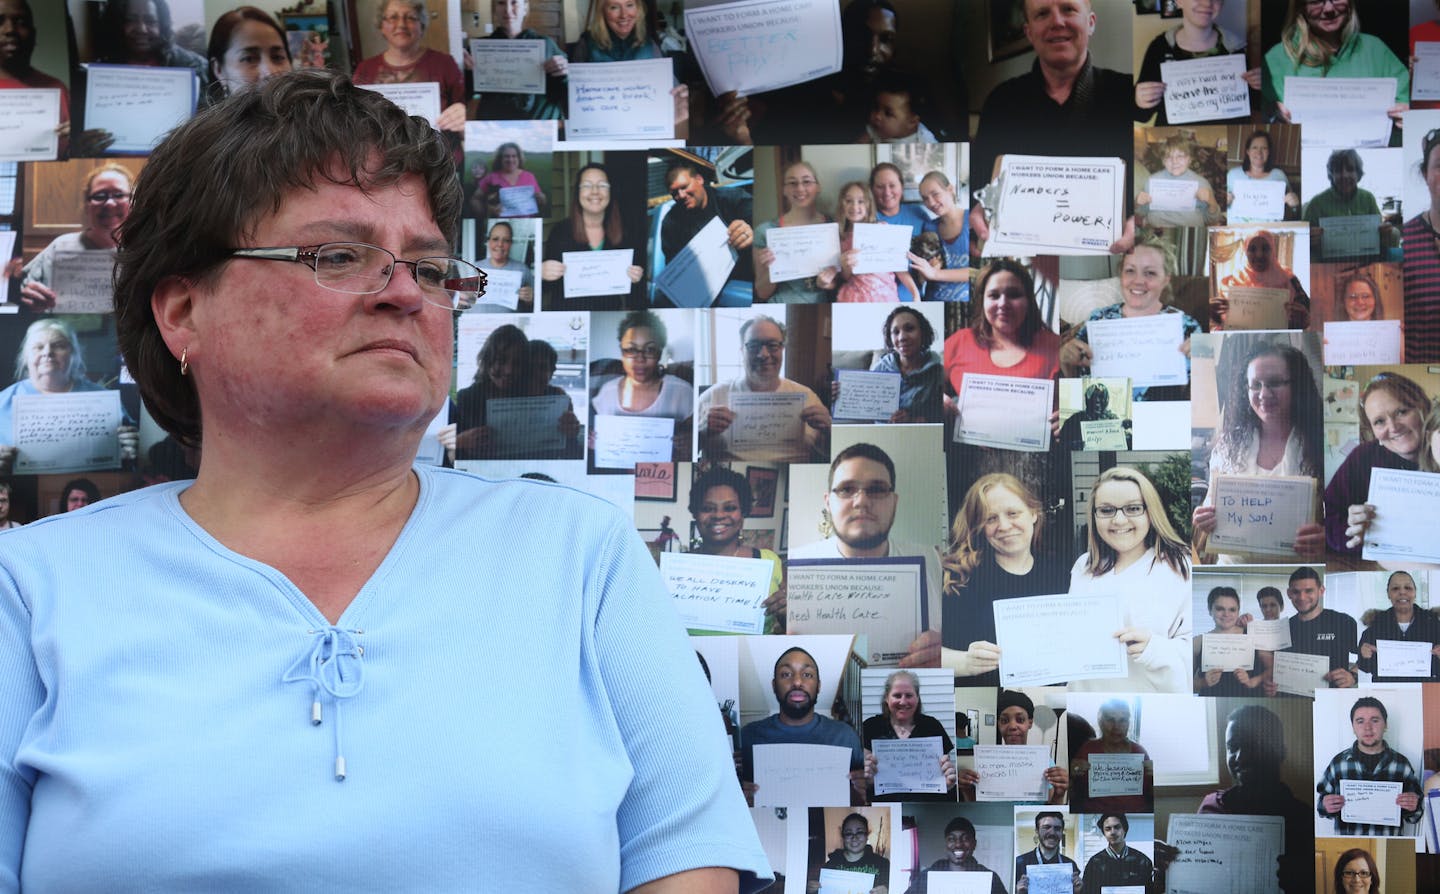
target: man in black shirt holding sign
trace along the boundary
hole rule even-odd
[[[1303,566],[1294,570],[1289,579],[1287,594],[1296,612],[1290,619],[1291,645],[1289,651],[1312,655],[1328,655],[1330,669],[1324,676],[1331,688],[1354,688],[1357,684],[1356,670],[1349,658],[1357,649],[1357,624],[1351,616],[1323,607],[1324,586],[1319,573],[1313,567]],[[1277,691],[1273,680],[1265,683],[1266,695],[1274,695]]]

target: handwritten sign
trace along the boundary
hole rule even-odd
[[[1397,101],[1397,78],[1354,78],[1285,76],[1283,101],[1291,113],[1291,123],[1302,124],[1302,147],[1333,148],[1377,147],[1388,145],[1391,127],[1387,109]]]
[[[1389,677],[1430,678],[1432,667],[1432,643],[1425,641],[1377,640],[1375,644],[1377,653],[1377,676]]]
[[[738,633],[759,634],[763,632],[763,602],[769,595],[774,565],[769,559],[706,555],[701,553],[683,553],[661,552],[660,571],[683,622],[687,628]]]
[[[1314,503],[1314,478],[1302,476],[1244,476],[1220,475],[1211,483],[1216,511],[1216,527],[1209,539],[1209,549],[1222,553],[1233,552],[1293,556],[1295,535],[1300,527],[1313,521]]]
[[[832,0],[736,0],[732,2],[687,2],[684,29],[714,97],[733,91],[748,95],[783,88],[840,71],[842,61],[842,44],[839,6]]]
[[[1028,880],[1028,894],[1074,894],[1074,882],[1078,879],[1075,868],[1068,864],[1038,864],[1030,865],[1025,868],[1025,876]]]
[[[901,272],[908,270],[909,264],[906,254],[909,250],[912,237],[911,227],[879,223],[854,223],[852,248],[860,254],[853,268],[855,274],[872,273]]]
[[[568,70],[569,103],[566,124],[566,139],[602,139],[629,140],[672,139],[674,135],[675,104],[670,92],[674,78],[672,61],[667,56],[655,59],[596,63],[570,63]]]
[[[1401,809],[1396,800],[1403,790],[1403,782],[1340,779],[1340,793],[1345,802],[1341,810],[1341,821],[1352,823],[1393,826],[1401,826]]]
[[[673,459],[675,422],[667,417],[630,416],[625,415],[597,415],[594,419],[596,437],[594,463],[597,468],[632,470],[637,462],[667,462]]]
[[[657,463],[636,462],[635,471],[635,497],[639,499],[673,500],[676,486],[675,464],[671,462]]]
[[[971,871],[927,870],[924,874],[927,894],[991,894],[994,875],[992,871]]]
[[[502,307],[512,311],[517,310],[519,305],[519,292],[523,285],[524,275],[521,270],[496,269],[480,264],[481,269],[485,271],[487,278],[483,300],[485,305]]]
[[[1403,337],[1400,320],[1370,320],[1366,321],[1327,321],[1324,325],[1324,361],[1326,365],[1378,365],[1400,363],[1402,358]]]
[[[126,66],[91,63],[88,67],[87,88],[85,102],[85,123],[87,128],[108,130],[114,138],[110,152],[147,154],[168,131],[191,117],[196,107],[197,89],[195,73],[189,68]]]
[[[848,804],[850,800],[849,774],[852,755],[850,747],[808,744],[758,744],[753,746],[753,780],[758,786],[754,799],[755,806],[813,806]]]
[[[1250,670],[1254,664],[1254,645],[1246,634],[1224,634],[1206,633],[1201,638],[1201,671],[1233,671],[1239,669]]]
[[[819,894],[869,894],[877,884],[877,878],[873,873],[829,868],[821,868],[819,872]]]
[[[807,396],[801,393],[773,392],[739,392],[731,390],[728,399],[729,405],[736,417],[728,431],[731,452],[739,454],[778,448],[793,454],[805,452],[804,422],[801,416]]]
[[[719,294],[738,260],[738,253],[729,243],[728,230],[719,216],[709,220],[681,251],[667,263],[655,280],[656,289],[666,295],[676,306],[693,308],[708,307]]]
[[[566,439],[559,427],[559,419],[570,407],[570,398],[562,394],[507,398],[493,398],[486,402],[486,425],[491,428],[496,458],[521,458],[561,452],[566,448]]]
[[[1283,329],[1288,327],[1288,315],[1285,305],[1291,298],[1291,290],[1284,288],[1273,288],[1230,286],[1223,290],[1228,306],[1225,323],[1227,329],[1258,330]]]
[[[1285,820],[1281,817],[1189,814],[1175,812],[1170,815],[1168,830],[1170,844],[1178,852],[1167,873],[1167,894],[1214,894],[1221,891],[1244,892],[1251,894],[1278,894],[1277,861],[1283,850]]]
[[[52,286],[57,296],[54,311],[58,313],[111,313],[114,309],[112,279],[115,254],[114,250],[102,249],[98,250],[57,251],[53,259]]]
[[[1154,176],[1146,187],[1150,197],[1149,210],[1156,212],[1189,212],[1197,209],[1196,198],[1200,183],[1195,180]]]
[[[772,227],[765,234],[766,247],[776,255],[769,269],[769,278],[773,284],[816,276],[826,268],[839,268],[840,242],[838,225],[833,223],[800,226]]]
[[[899,373],[893,372],[840,369],[836,373],[840,389],[832,411],[835,420],[888,422],[899,409],[901,378]]]
[[[384,96],[408,115],[422,118],[435,127],[441,112],[440,86],[437,81],[357,85],[363,89],[379,93]]]
[[[948,789],[940,764],[943,753],[943,740],[939,737],[921,737],[909,739],[872,739],[871,749],[876,759],[876,770],[874,778],[876,795],[886,795],[894,793],[927,793],[944,794]]]
[[[1244,79],[1246,60],[1243,52],[1182,61],[1161,62],[1161,79],[1165,85],[1164,101],[1166,117],[1171,125],[1250,116],[1249,86]]]
[[[79,391],[62,394],[18,394],[14,397],[12,413],[13,436],[12,445],[19,449],[14,469],[17,474],[64,473],[118,468],[121,463],[117,430],[122,418],[119,391]]]
[[[1083,450],[1123,451],[1129,449],[1129,442],[1126,437],[1124,420],[1118,419],[1106,420],[1081,420],[1080,425]]]
[[[1097,753],[1088,756],[1088,789],[1090,797],[1135,796],[1143,795],[1144,785],[1144,754],[1111,754]]]
[[[920,556],[858,559],[792,559],[787,562],[787,633],[868,634],[870,651],[868,657],[872,665],[894,665],[908,653],[908,646],[928,626],[924,558]]]
[[[55,160],[58,155],[58,139],[57,128],[60,124],[61,92],[58,88],[41,88],[37,89],[0,89],[0,161],[40,161]]]
[[[501,217],[514,218],[532,217],[539,215],[539,208],[534,187],[529,185],[517,185],[515,186],[501,186],[498,190],[501,208]]]
[[[562,260],[565,266],[564,279],[564,297],[568,299],[582,297],[630,294],[633,284],[629,277],[629,269],[633,264],[634,249],[611,249],[595,251],[571,251],[562,253]]]
[[[1232,224],[1255,222],[1279,222],[1285,219],[1285,197],[1287,186],[1286,182],[1275,180],[1257,180],[1244,176],[1233,182],[1227,187],[1234,197],[1227,210],[1227,223]]]
[[[1084,325],[1092,352],[1091,375],[1095,377],[1129,377],[1135,387],[1145,387],[1186,384],[1188,380],[1186,358],[1181,349],[1184,339],[1182,313],[1159,313],[1152,315],[1114,319],[1091,320]]]
[[[954,440],[958,443],[975,444],[1029,452],[1040,452],[1047,449],[1051,438],[1049,416],[1053,402],[1054,381],[1049,379],[1036,379],[969,373],[963,379],[959,401],[959,416],[954,427]]]
[[[976,786],[976,800],[981,801],[1045,801],[1048,784],[1044,774],[1053,763],[1049,745],[977,745],[974,749],[975,770],[979,777]]]
[[[997,600],[993,606],[998,645],[1001,651],[1001,682],[1006,688],[1062,684],[1069,681],[1126,677],[1129,669],[1124,647],[1114,634],[1125,626],[1122,607],[1118,594],[1060,594]],[[1046,647],[1061,640],[1066,644],[1064,649]]]
[[[1313,655],[1288,651],[1276,651],[1274,655],[1272,678],[1280,692],[1312,698],[1316,689],[1325,689],[1329,686],[1324,676],[1330,672],[1328,655]]]
[[[1394,469],[1376,468],[1372,471],[1367,502],[1375,507],[1375,515],[1366,531],[1362,552],[1363,558],[1380,562],[1440,563],[1440,539],[1435,532],[1440,529],[1440,474]],[[1421,449],[1430,449],[1426,443]]]
[[[1381,224],[1381,217],[1376,214],[1321,217],[1318,221],[1322,231],[1321,258],[1327,260],[1346,258],[1377,258],[1381,252],[1379,228]]]
[[[1256,650],[1276,651],[1288,649],[1292,646],[1289,620],[1285,618],[1272,620],[1260,619],[1253,620],[1247,625],[1246,632]]]
[[[1117,158],[1071,158],[1005,155],[999,176],[1000,194],[991,228],[991,238],[984,244],[984,256],[1030,256],[1038,254],[1107,255],[1111,244],[1118,240],[1124,220],[1123,195],[1125,164]]]
[[[1411,88],[1411,99],[1415,101],[1440,100],[1440,42],[1428,41],[1416,41],[1413,53],[1415,58]]]
[[[502,93],[535,94],[544,93],[546,89],[545,59],[545,41],[538,39],[471,39],[469,43],[472,62],[475,91],[482,93]]]

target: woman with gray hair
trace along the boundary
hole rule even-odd
[[[911,801],[920,800],[955,801],[956,772],[951,759],[954,744],[939,720],[922,712],[919,676],[912,671],[903,669],[891,672],[886,679],[881,702],[881,713],[865,719],[862,729],[868,778],[873,779],[880,760],[873,754],[873,741],[881,740],[940,738],[942,751],[940,770],[948,788],[946,792],[876,794],[874,801]]]
[[[376,9],[376,25],[388,47],[381,53],[363,60],[356,65],[353,82],[359,85],[434,82],[439,85],[441,112],[434,126],[443,131],[463,133],[466,113],[463,82],[458,65],[450,56],[425,47],[422,42],[430,19],[423,0],[388,0]]]
[[[37,320],[27,328],[23,342],[16,356],[14,383],[0,391],[0,474],[9,474],[17,456],[14,429],[14,410],[17,397],[99,391],[108,390],[85,377],[86,369],[78,338],[70,324],[63,319],[48,317]],[[138,444],[137,429],[123,421],[117,431],[121,458],[128,461],[135,458]]]

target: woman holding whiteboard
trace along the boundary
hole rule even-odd
[[[473,308],[472,312],[494,313],[517,312],[528,312],[534,308],[534,287],[532,270],[523,260],[512,258],[512,248],[514,241],[514,225],[506,221],[498,221],[491,226],[486,240],[486,257],[476,265],[488,273],[508,271],[521,274],[521,282],[516,297],[516,307],[512,308],[504,304],[485,301],[483,295],[480,303]]]
[[[30,311],[45,312],[54,310],[58,294],[52,288],[56,258],[63,253],[84,250],[114,250],[117,244],[117,231],[129,215],[134,176],[129,169],[115,162],[109,162],[91,171],[86,180],[82,197],[84,227],[78,232],[60,234],[22,267],[18,258],[7,263],[6,276],[13,277],[19,271],[23,271],[19,301]]]
[[[763,222],[755,227],[752,249],[755,273],[755,300],[789,304],[825,304],[831,299],[839,271],[837,267],[825,267],[816,276],[773,283],[769,271],[775,260],[775,253],[768,245],[768,235],[771,230],[788,226],[813,226],[834,223],[833,219],[816,207],[822,186],[815,170],[807,161],[795,161],[782,172],[782,213],[776,220]]]
[[[706,555],[770,560],[773,566],[769,595],[763,603],[765,614],[764,633],[769,634],[785,633],[786,599],[784,568],[779,555],[772,550],[749,545],[744,542],[744,521],[753,507],[752,491],[745,476],[726,467],[717,465],[696,479],[689,493],[688,508],[695,522],[700,544],[691,550]]]
[[[1230,670],[1204,670],[1202,661],[1204,638],[1211,635],[1230,636],[1244,636],[1246,631],[1241,621],[1239,594],[1233,587],[1219,586],[1211,589],[1207,597],[1207,608],[1214,622],[1214,629],[1196,637],[1193,642],[1194,682],[1195,694],[1210,697],[1231,697],[1251,695],[1265,680],[1264,668],[1257,653],[1249,667]]]
[[[618,325],[617,337],[623,375],[616,378],[606,378],[596,388],[591,399],[592,420],[598,416],[640,416],[675,420],[672,460],[677,461],[690,458],[689,432],[693,405],[693,390],[689,382],[674,375],[667,375],[662,360],[666,352],[667,332],[665,325],[658,315],[648,310],[635,310],[625,315]],[[596,428],[593,422],[590,431],[593,438]]]
[[[1155,692],[1190,693],[1192,624],[1190,618],[1191,593],[1189,551],[1167,517],[1163,500],[1151,481],[1137,470],[1117,465],[1102,472],[1094,482],[1089,503],[1088,551],[1079,557],[1071,571],[1070,593],[1084,595],[1120,594],[1124,626],[1114,634],[1125,647],[1129,672],[1124,679],[1070,681],[1071,691]]]
[[[436,82],[439,86],[441,112],[434,125],[440,130],[463,134],[466,115],[463,82],[459,68],[450,56],[425,47],[422,41],[430,19],[423,0],[389,0],[377,8],[376,25],[387,46],[382,53],[358,62],[353,79],[357,85]]]
[[[1380,38],[1361,32],[1359,20],[1350,0],[1331,0],[1317,4],[1308,0],[1291,0],[1280,42],[1265,53],[1263,91],[1268,115],[1270,108],[1281,121],[1291,122],[1291,114],[1285,103],[1285,81],[1287,77],[1395,78],[1396,90],[1393,103],[1385,111],[1397,125],[1408,108],[1410,78],[1408,68]]]
[[[523,217],[540,216],[549,211],[548,199],[533,173],[525,169],[525,159],[523,151],[516,142],[504,142],[497,148],[489,171],[476,182],[475,195],[483,201],[489,217]],[[535,211],[505,206],[502,190],[516,187],[529,187],[536,207]],[[521,189],[519,196],[528,198],[525,191]]]
[[[1211,449],[1209,463],[1209,489],[1202,504],[1193,511],[1192,519],[1198,549],[1203,553],[1205,540],[1216,528],[1215,492],[1218,475],[1318,477],[1324,469],[1321,430],[1324,408],[1311,366],[1303,352],[1287,344],[1263,342],[1252,349],[1229,384],[1219,435]],[[1324,527],[1317,522],[1302,525],[1295,533],[1295,552],[1301,559],[1318,560],[1324,548]],[[1221,559],[1222,564],[1244,561],[1244,554],[1226,553]]]
[[[644,250],[642,241],[626,237],[618,204],[614,199],[610,174],[604,165],[591,162],[579,170],[571,197],[568,217],[551,227],[545,243],[541,273],[544,310],[616,310],[643,303],[643,289],[640,284],[643,277]],[[630,249],[634,253],[625,273],[632,286],[628,293],[565,297],[565,271],[564,254],[568,252],[615,250]]]
[[[946,339],[944,349],[944,369],[951,393],[957,397],[961,394],[964,376],[968,373],[975,373],[1045,379],[1053,379],[1059,374],[1059,337],[1044,325],[1036,298],[1032,276],[1018,261],[1002,258],[994,261],[982,271],[976,288],[982,298],[981,310],[967,328],[958,330]],[[953,401],[946,401],[946,414],[953,417],[959,410]]]
[[[1409,571],[1394,571],[1387,580],[1387,596],[1391,607],[1378,613],[1360,636],[1357,667],[1371,675],[1371,683],[1408,682],[1434,682],[1440,679],[1440,619],[1427,607],[1423,608],[1416,605],[1417,589],[1415,578]],[[1422,642],[1430,646],[1431,657],[1428,676],[1387,676],[1379,674],[1378,642],[1383,641]]]
[[[898,301],[898,287],[904,284],[906,300],[920,301],[920,292],[909,271],[858,273],[853,269],[859,260],[860,252],[854,248],[854,228],[856,224],[874,224],[879,222],[871,195],[862,182],[852,181],[841,188],[839,199],[841,221],[839,287],[836,298],[837,303],[865,302],[878,303]]]
[[[866,757],[867,778],[873,780],[880,760],[873,754],[873,741],[878,740],[898,740],[916,738],[940,738],[942,752],[939,768],[949,790],[945,793],[898,793],[874,795],[872,801],[955,801],[956,771],[951,756],[954,750],[952,740],[939,720],[923,712],[919,677],[911,670],[892,671],[886,678],[881,701],[881,713],[865,719],[862,725],[862,739]]]
[[[645,0],[592,0],[589,17],[585,30],[571,50],[570,63],[596,63],[659,59],[665,57],[655,39],[646,36],[650,21]],[[675,138],[684,140],[688,137],[689,93],[687,85],[679,84],[671,90],[675,113]]]
[[[1253,232],[1244,241],[1244,261],[1238,271],[1223,278],[1219,284],[1219,294],[1211,297],[1209,304],[1213,332],[1227,327],[1229,308],[1229,290],[1236,287],[1287,290],[1290,296],[1284,306],[1287,317],[1287,329],[1306,329],[1310,320],[1310,298],[1296,275],[1278,262],[1276,237],[1270,230],[1261,229]]]
[[[1230,32],[1215,23],[1223,7],[1223,0],[1179,0],[1178,5],[1182,12],[1182,23],[1156,36],[1146,49],[1135,87],[1135,121],[1148,124],[1153,116],[1155,125],[1166,127],[1169,123],[1163,101],[1165,88],[1161,75],[1162,63],[1245,53],[1245,35]],[[1259,67],[1245,71],[1244,78],[1251,90],[1258,91],[1261,87],[1261,73]]]
[[[1235,203],[1235,184],[1247,180],[1279,182],[1285,184],[1284,202],[1287,209],[1299,209],[1300,196],[1290,188],[1288,179],[1284,172],[1274,166],[1272,159],[1272,139],[1268,131],[1258,130],[1251,133],[1246,141],[1240,167],[1232,168],[1227,171],[1227,207]],[[1227,221],[1232,224],[1251,221],[1237,219],[1232,216]]]

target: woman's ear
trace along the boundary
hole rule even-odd
[[[152,293],[151,310],[162,338],[176,359],[185,351],[194,349],[195,333],[192,321],[195,294],[198,288],[194,281],[177,276],[169,276],[159,282]]]

